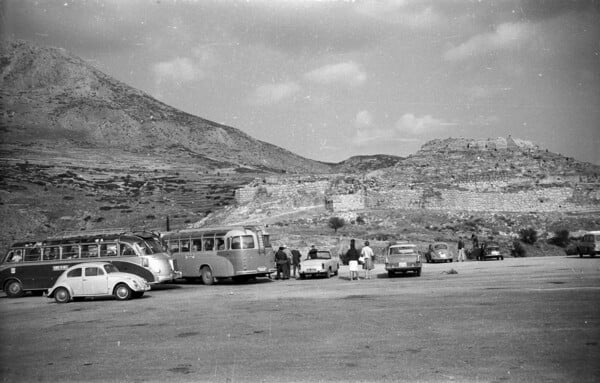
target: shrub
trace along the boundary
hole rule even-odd
[[[521,229],[519,233],[521,241],[528,244],[534,244],[537,240],[537,232],[535,229],[531,228],[524,228],[526,229]]]
[[[563,247],[563,248],[567,246],[570,242],[569,237],[569,231],[565,229],[561,229],[556,231],[555,230],[554,237],[549,240],[548,242],[557,246]]]
[[[331,228],[337,233],[337,230],[345,225],[345,221],[343,218],[339,217],[332,217],[329,219],[328,226]]]
[[[514,257],[525,257],[526,255],[526,250],[523,246],[519,240],[514,240],[513,243],[513,248],[512,252]]]

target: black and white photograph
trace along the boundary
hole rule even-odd
[[[458,382],[600,382],[600,0],[0,0],[0,382]]]

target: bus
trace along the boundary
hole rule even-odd
[[[152,284],[170,281],[181,277],[172,258],[164,249],[157,234],[143,231],[135,232],[122,229],[105,229],[94,231],[67,232],[39,241],[22,241],[13,244],[0,263],[0,285],[8,297],[19,297],[28,291],[40,295],[52,286],[64,270],[75,264],[92,261],[105,261],[114,264],[120,271],[139,275]]]
[[[269,277],[275,270],[274,253],[269,240],[269,235],[260,228],[255,226],[241,226],[239,227],[227,227],[192,229],[186,229],[161,233],[161,238],[173,257],[181,271],[183,278],[190,279],[200,278],[204,284],[211,285],[219,278],[231,278],[237,281],[243,281],[260,277]]]

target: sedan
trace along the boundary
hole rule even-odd
[[[386,252],[385,261],[385,268],[387,271],[389,277],[393,277],[396,273],[401,273],[406,274],[407,272],[411,272],[420,277],[422,268],[421,256],[415,244],[405,243],[395,243],[397,244],[390,245]]]
[[[47,293],[47,298],[54,298],[57,303],[66,303],[75,298],[88,297],[109,296],[113,296],[118,300],[127,300],[131,298],[138,298],[143,296],[144,292],[150,290],[150,286],[145,279],[134,274],[120,272],[113,264],[106,262],[90,262],[88,263],[78,264],[70,267],[61,274],[53,286]]]
[[[438,262],[453,262],[453,255],[447,243],[443,242],[436,242],[429,245],[427,252],[426,251],[425,256],[427,263]]]
[[[316,276],[320,275],[329,278],[333,275],[337,275],[339,270],[339,259],[332,257],[330,251],[324,250],[320,250],[315,253],[311,253],[306,259],[301,261],[299,273],[300,279],[303,279],[307,276]]]

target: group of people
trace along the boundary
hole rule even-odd
[[[363,246],[360,252],[356,249],[355,244],[355,240],[351,238],[350,245],[350,249],[346,253],[346,259],[348,259],[349,265],[350,276],[350,280],[359,280],[359,264],[362,264],[362,267],[365,271],[365,279],[371,279],[371,271],[374,267],[374,253],[369,245],[369,241],[365,241]]]
[[[459,236],[459,239],[457,245],[458,251],[457,258],[457,262],[462,262],[466,261],[466,254],[465,243],[462,236]],[[479,241],[477,236],[476,236],[474,232],[471,237],[471,238],[473,249],[475,249],[479,247]]]
[[[293,277],[295,278],[299,270],[301,254],[297,249],[290,250],[287,246],[284,245],[279,247],[278,251],[275,254],[275,260],[277,273],[275,279],[279,279],[286,280],[290,278],[290,270],[293,266]]]

